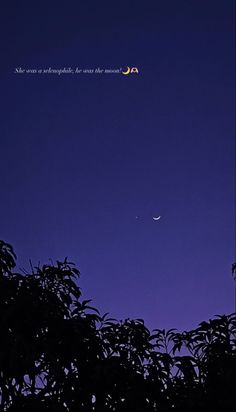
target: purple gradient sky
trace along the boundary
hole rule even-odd
[[[195,327],[202,320],[234,310],[234,295],[231,265],[235,258],[235,128],[234,1],[203,0],[178,1],[119,2],[48,2],[47,8],[35,2],[11,3],[3,6],[1,29],[3,42],[1,76],[1,167],[0,237],[14,245],[20,266],[28,267],[29,257],[35,264],[68,256],[81,270],[81,285],[84,298],[91,298],[96,307],[116,318],[143,318],[149,327],[175,327],[181,330]],[[30,76],[14,74],[14,67],[91,67],[124,68],[128,65],[139,67],[139,75]],[[152,215],[162,215],[160,222],[153,222]]]

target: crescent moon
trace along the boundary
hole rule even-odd
[[[130,73],[130,68],[131,67],[127,66],[127,71],[126,72],[122,71],[122,74],[127,75]]]
[[[156,217],[153,217],[154,222],[155,221],[157,221],[162,217],[160,216]]]

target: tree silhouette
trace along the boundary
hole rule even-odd
[[[107,314],[101,316],[98,310],[90,305],[90,300],[82,300],[78,283],[80,274],[75,265],[66,259],[62,262],[32,268],[31,273],[22,274],[14,272],[16,256],[11,245],[0,240],[0,325],[1,329],[0,350],[0,411],[19,412],[35,411],[70,412],[115,411],[119,412],[138,411],[148,412],[189,411],[234,411],[236,367],[236,314],[222,315],[208,321],[201,322],[196,329],[180,333],[174,329],[168,330],[155,329],[151,333],[141,319],[119,321],[109,318]]]

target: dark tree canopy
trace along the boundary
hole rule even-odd
[[[117,321],[101,315],[97,309],[90,306],[90,300],[81,300],[81,291],[78,284],[80,274],[73,264],[66,259],[62,262],[32,268],[31,273],[22,274],[14,272],[16,256],[11,245],[0,240],[0,326],[1,330],[0,349],[0,411],[17,412],[70,412],[115,411],[119,412],[138,411],[148,412],[189,411],[234,411],[236,376],[236,314],[220,315],[208,321],[201,322],[196,329],[180,333],[174,329],[149,331],[141,319]]]

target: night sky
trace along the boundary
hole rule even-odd
[[[1,85],[0,168],[1,173],[0,238],[12,244],[18,256],[18,267],[29,269],[29,258],[35,265],[67,257],[80,268],[83,299],[92,299],[94,306],[118,319],[143,317],[148,327],[189,329],[217,314],[234,312],[234,284],[231,274],[231,265],[235,260],[235,75],[234,50],[235,2],[219,0],[142,1],[4,2],[1,15]],[[37,73],[16,73],[16,69],[76,69],[115,69],[118,73],[43,74]],[[136,67],[140,73],[121,74],[128,67]],[[151,217],[160,215],[161,219],[155,222]]]

